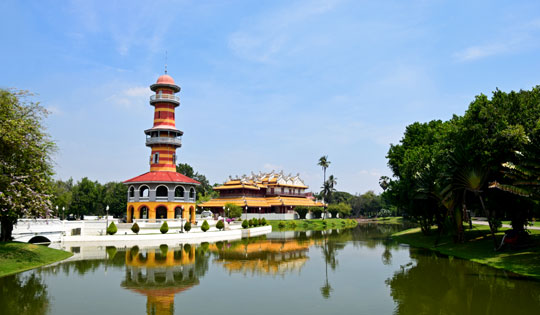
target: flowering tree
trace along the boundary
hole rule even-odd
[[[0,241],[11,241],[11,233],[17,218],[22,217],[47,215],[51,210],[51,204],[49,199],[50,181],[52,173],[52,165],[49,154],[56,148],[45,132],[41,122],[47,114],[46,110],[37,103],[25,100],[31,95],[24,91],[12,91],[0,89],[0,216],[1,230]]]

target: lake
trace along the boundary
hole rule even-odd
[[[402,246],[388,239],[388,235],[404,228],[398,225],[363,224],[353,229],[319,232],[273,232],[267,236],[230,242],[206,243],[197,245],[181,244],[174,246],[134,247],[126,248],[81,246],[64,248],[76,252],[73,260],[1,278],[0,313],[5,314],[455,314],[534,314],[540,309],[540,282],[527,278],[467,261],[440,256],[429,251]]]

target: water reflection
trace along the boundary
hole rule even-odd
[[[30,274],[18,274],[4,277],[0,277],[0,309],[2,314],[42,314],[46,312],[49,306],[49,298],[47,288],[40,275],[34,273]]]
[[[535,313],[540,306],[540,282],[512,276],[501,271],[465,261],[438,256],[428,252],[401,246],[390,240],[388,236],[404,227],[390,225],[365,224],[354,229],[319,231],[273,233],[267,236],[230,242],[204,243],[199,245],[181,244],[126,248],[90,246],[73,247],[78,253],[63,263],[12,276],[0,278],[0,314],[71,314],[75,308],[79,313],[150,314],[196,313],[203,309],[203,313],[223,313],[223,306],[242,295],[242,307],[234,308],[236,314],[264,314],[287,313],[301,314],[344,313],[453,314]],[[261,298],[270,296],[280,302],[264,308],[260,308]]]
[[[167,245],[163,245],[155,249],[149,249],[141,253],[137,247],[132,248],[124,253],[126,269],[125,270],[125,279],[121,282],[121,287],[143,295],[147,297],[146,310],[148,314],[174,314],[174,298],[176,294],[187,290],[199,284],[199,279],[204,276],[208,269],[208,255],[204,245],[197,247],[187,244],[179,248],[169,249]]]
[[[408,266],[401,266],[394,276],[386,281],[391,289],[391,295],[397,304],[395,314],[512,314],[516,313],[525,314],[537,313],[540,302],[540,289],[538,282],[525,278],[511,275],[504,272],[467,261],[445,257],[425,250],[411,249],[409,254],[413,260]]]

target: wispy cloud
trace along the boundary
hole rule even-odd
[[[124,89],[106,98],[106,101],[119,106],[130,109],[141,108],[147,105],[144,101],[146,99],[151,95],[151,91],[147,87],[143,86],[133,87]]]
[[[497,34],[497,39],[482,44],[472,45],[455,53],[454,57],[457,61],[462,62],[472,61],[493,56],[519,52],[520,51],[525,50],[533,46],[537,46],[540,27],[540,19],[536,19],[519,25],[511,29],[506,29]]]
[[[250,23],[249,27],[235,32],[229,36],[228,45],[231,50],[237,55],[246,59],[259,62],[272,62],[272,57],[280,52],[296,38],[293,34],[295,29],[311,17],[321,15],[333,9],[340,1],[336,0],[334,1],[316,1],[304,2],[300,4],[296,3],[292,5],[270,13],[264,16],[259,16],[255,22]]]

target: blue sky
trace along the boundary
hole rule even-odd
[[[489,94],[496,88],[506,91],[530,88],[540,83],[540,3],[536,1],[134,1],[7,1],[0,2],[1,13],[0,86],[30,90],[51,113],[46,122],[49,132],[58,145],[55,161],[56,177],[63,179],[88,177],[101,182],[125,180],[148,171],[149,148],[145,147],[143,130],[152,126],[153,109],[148,103],[149,87],[163,71],[167,51],[169,73],[182,88],[180,95],[182,104],[176,111],[177,128],[184,131],[183,147],[178,150],[179,160],[190,164],[212,182],[224,182],[228,175],[283,169],[287,173],[300,173],[312,189],[318,190],[322,182],[322,170],[316,164],[320,156],[327,154],[331,163],[328,173],[337,176],[338,189],[359,194],[369,190],[381,191],[377,181],[381,175],[390,175],[385,156],[390,144],[399,142],[406,125],[414,122],[449,118],[454,114],[462,114],[476,94]]]

